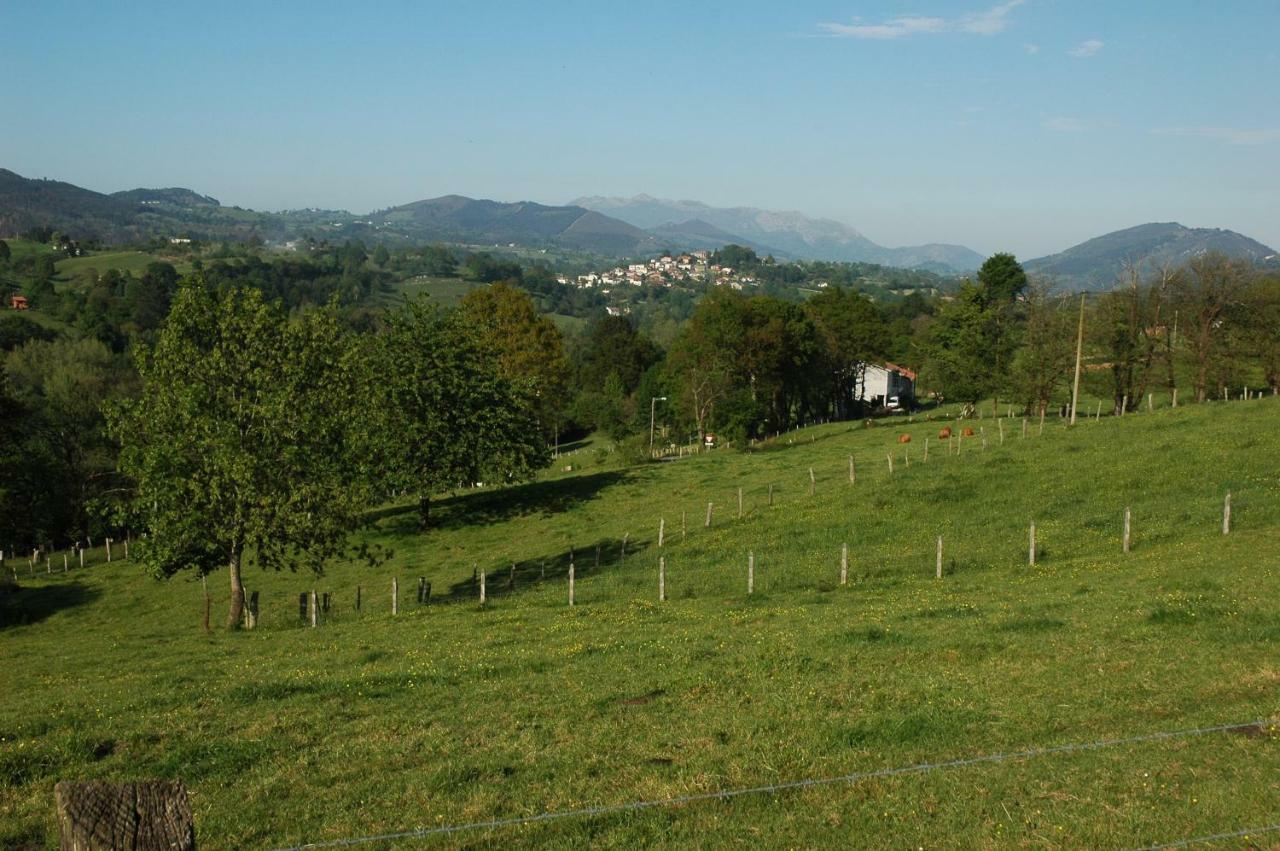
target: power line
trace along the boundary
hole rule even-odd
[[[594,817],[715,800],[725,800],[751,795],[766,794],[928,772],[939,770],[1038,757],[1250,729],[1269,724],[1267,720],[1150,733],[1128,737],[1042,747],[868,771],[823,778],[809,778],[781,783],[692,794],[670,798],[638,801],[568,810],[545,812],[529,816],[519,816],[360,837],[321,841],[282,848],[277,851],[305,851],[309,849],[345,847],[404,839],[418,839],[470,831],[515,827],[573,818]],[[1186,847],[1175,844],[1155,848]],[[1199,840],[1183,840],[1189,843]]]

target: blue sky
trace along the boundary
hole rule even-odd
[[[942,241],[1035,257],[1116,228],[1155,220],[1234,229],[1280,248],[1280,3],[1270,0],[1128,2],[876,0],[800,3],[553,3],[26,3],[7,1],[0,28],[0,165],[28,176],[63,179],[101,191],[179,184],[251,208],[337,207],[361,212],[443,194],[561,203],[582,194],[651,195],[800,211],[845,221],[884,245]]]

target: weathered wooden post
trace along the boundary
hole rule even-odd
[[[998,419],[999,439],[999,445],[1003,445],[1004,441],[1003,418]]]
[[[1154,411],[1153,402],[1153,394],[1149,392],[1147,397],[1148,411],[1150,413]]]
[[[751,595],[754,593],[754,571],[755,563],[753,551],[749,551],[748,564],[748,594]]]
[[[943,537],[938,535],[936,545],[936,578],[940,580],[943,575]]]
[[[712,524],[713,514],[713,503],[708,501],[705,522],[705,528],[710,528]]]
[[[112,539],[108,537],[105,539],[106,555],[106,559],[107,563],[110,563],[112,559],[112,555],[111,548]]]
[[[681,517],[681,539],[682,543],[686,540],[686,512],[682,510]]]
[[[927,463],[928,459],[929,449],[929,439],[927,436],[925,439],[923,451],[923,463]]]
[[[737,492],[738,509],[737,516],[739,520],[743,517],[743,491],[741,487],[738,487]]]
[[[813,468],[811,466],[809,469],[810,487],[810,496],[814,496],[816,489],[816,480]]]
[[[1223,510],[1222,531],[1223,535],[1228,535],[1230,531],[1231,513],[1231,493],[1228,491],[1225,496]]]
[[[1123,528],[1123,544],[1122,549],[1125,554],[1130,553],[1131,531],[1131,514],[1130,507],[1126,506],[1124,513]]]
[[[848,544],[842,543],[840,573],[840,585],[844,586],[847,585],[848,559]]]
[[[575,566],[572,559],[569,564],[568,573],[568,605],[572,608],[575,604]]]
[[[887,453],[886,457],[888,462],[888,470],[890,477],[893,475],[893,459],[891,453]]]
[[[392,615],[398,615],[398,578],[393,577],[392,581],[391,598]],[[481,593],[483,602],[483,583]]]
[[[485,605],[487,599],[486,576],[486,571],[480,570],[478,575],[479,579],[479,602],[481,606]]]
[[[1127,407],[1129,402],[1129,398],[1128,394],[1123,394],[1120,409],[1120,416],[1123,417],[1127,412]]]
[[[659,571],[658,584],[659,602],[666,601],[665,574],[665,557],[664,555],[659,558]]]
[[[849,483],[852,485],[856,483],[856,473],[853,455],[848,455],[848,475]]]
[[[316,591],[313,589],[310,593],[309,597],[310,621],[311,628],[317,627],[319,618],[319,603]]]
[[[1171,395],[1171,407],[1176,409],[1177,405],[1177,388],[1176,386],[1172,388]]]
[[[1100,420],[1100,415],[1102,403],[1101,400],[1098,400],[1096,409],[1095,414],[1095,420]]]
[[[78,548],[79,565],[82,569],[84,567],[85,557],[85,551],[83,547]]]
[[[660,523],[658,533],[658,546],[660,547],[664,546],[665,538],[665,518],[660,518]]]
[[[68,556],[65,550],[63,555],[64,567],[64,573],[68,571]]]
[[[135,849],[139,851],[195,851],[194,820],[182,780],[152,780],[117,782],[92,780],[88,781],[59,781],[54,788],[60,841],[58,846],[65,851],[96,851],[100,849]]]
[[[1029,537],[1029,558],[1028,562],[1030,566],[1035,566],[1036,562],[1036,526],[1033,520],[1030,524]]]

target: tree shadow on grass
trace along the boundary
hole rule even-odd
[[[603,538],[597,541],[550,555],[497,565],[489,565],[486,570],[486,598],[491,599],[516,595],[523,591],[545,587],[549,583],[566,585],[570,562],[574,565],[575,583],[624,568],[651,547],[652,543],[628,539],[623,550],[623,540],[618,538]],[[442,602],[479,601],[479,575],[474,576],[454,583],[439,596]]]
[[[534,482],[515,486],[478,489],[432,501],[430,529],[450,529],[501,522],[522,516],[536,515],[546,517],[569,510],[577,505],[598,498],[603,489],[626,482],[631,474],[626,470],[614,470],[585,475]],[[381,529],[392,534],[411,534],[419,532],[417,505],[400,505],[378,510],[368,515],[371,522],[386,521]]]
[[[10,589],[0,593],[0,630],[12,627],[37,623],[64,609],[89,603],[102,596],[98,590],[89,588],[76,581],[62,584],[19,586],[16,590]]]

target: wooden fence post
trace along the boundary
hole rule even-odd
[[[1231,493],[1228,491],[1225,496],[1223,509],[1222,532],[1224,536],[1230,533],[1231,512]]]
[[[856,474],[853,456],[849,454],[848,459],[848,478],[851,485],[856,483]]]
[[[893,475],[893,459],[891,453],[887,453],[888,469],[890,477]]]
[[[943,575],[943,537],[938,535],[936,545],[936,578],[940,580]]]
[[[929,451],[929,439],[927,436],[925,439],[923,453],[923,462],[927,463]]]
[[[65,551],[63,555],[64,565],[64,573],[68,571],[68,556]]]
[[[1123,530],[1123,544],[1122,549],[1125,554],[1130,553],[1131,533],[1131,514],[1130,507],[1126,506],[1124,513]]]
[[[664,546],[665,536],[665,518],[660,518],[660,523],[658,533],[658,546],[660,547]]]
[[[811,466],[809,469],[810,487],[810,496],[813,496],[815,494],[816,486],[816,480],[813,468]]]
[[[575,566],[572,559],[569,564],[568,573],[568,605],[572,608],[575,604]]]
[[[486,604],[487,597],[486,578],[486,571],[482,570],[479,573],[479,601],[482,606]]]
[[[1150,413],[1154,411],[1153,402],[1153,394],[1149,392],[1147,397],[1148,411]]]
[[[771,508],[774,503],[773,494],[774,486],[771,482],[768,487],[768,504]]]
[[[1097,403],[1094,420],[1100,420],[1100,412],[1102,403],[1100,399]]]
[[[738,487],[737,491],[738,511],[737,516],[739,520],[743,517],[743,491],[741,487]]]
[[[1004,441],[1003,418],[998,419],[999,439],[999,445],[1003,445]]]
[[[1171,397],[1171,407],[1176,409],[1177,405],[1177,388],[1176,386],[1172,388]]]
[[[840,585],[844,586],[847,585],[848,557],[848,544],[842,544],[840,574]]]
[[[705,523],[705,528],[710,528],[712,524],[713,512],[713,503],[708,501]]]
[[[425,581],[426,583],[425,577],[420,576],[418,580],[417,597],[417,603],[420,605],[424,603]]]
[[[392,615],[398,615],[398,578],[393,577],[392,584],[391,600],[392,606]]]
[[[310,624],[313,629],[318,626],[319,613],[318,596],[314,588],[310,593],[309,599],[310,617]]]
[[[84,567],[85,555],[84,556],[85,551],[83,547],[78,549],[79,565],[82,569]]]
[[[112,539],[108,537],[105,539],[106,555],[106,559],[107,563],[110,563],[112,559],[111,547]]]
[[[1030,566],[1035,566],[1037,553],[1036,542],[1036,526],[1033,520],[1030,525],[1029,536],[1029,560],[1028,562]]]
[[[755,563],[753,551],[749,551],[748,566],[748,594],[750,595],[754,593],[754,571]]]
[[[665,557],[664,555],[659,558],[659,569],[658,586],[659,602],[666,601],[665,574]]]
[[[682,510],[681,517],[681,539],[682,543],[686,540],[686,512]]]

